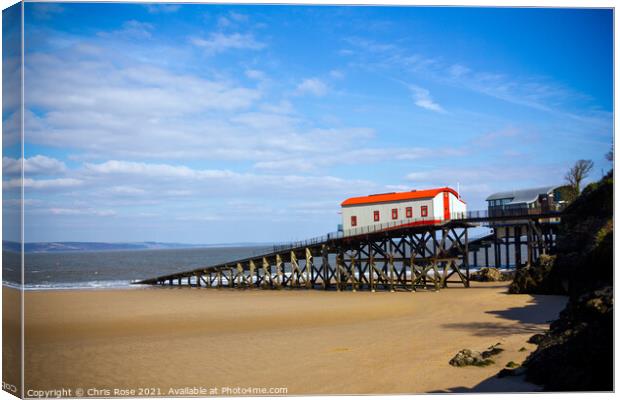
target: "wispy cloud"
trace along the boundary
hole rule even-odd
[[[229,34],[218,32],[210,34],[207,38],[195,37],[191,38],[190,40],[192,44],[202,49],[209,54],[213,54],[223,52],[229,50],[238,50],[243,49],[256,50],[260,50],[264,48],[265,44],[256,40],[252,34],[233,33]]]
[[[71,216],[82,215],[86,215],[102,217],[109,217],[117,215],[116,211],[110,210],[102,210],[90,208],[51,208],[47,211],[54,215],[64,215]]]
[[[150,39],[152,36],[152,32],[154,28],[152,24],[135,20],[131,20],[124,22],[121,29],[112,31],[107,31],[99,32],[98,35],[102,37],[111,37],[115,36],[122,37],[140,39]]]
[[[473,69],[463,63],[427,56],[423,54],[413,52],[395,43],[383,43],[373,40],[357,37],[344,39],[350,47],[346,49],[346,56],[352,59],[350,65],[358,68],[369,69],[377,68],[384,69],[391,69],[395,68],[406,71],[413,75],[453,87],[457,87],[495,98],[509,103],[526,107],[545,112],[552,112],[570,117],[579,118],[579,114],[562,110],[571,101],[581,101],[588,100],[588,96],[571,89],[560,83],[544,77],[539,76],[521,77],[502,73]],[[422,99],[421,103],[433,107],[432,102],[428,102]]]
[[[317,78],[310,78],[302,80],[298,85],[296,90],[300,94],[310,94],[316,96],[323,96],[327,93],[328,89],[327,85],[321,80]]]
[[[28,189],[39,189],[43,190],[50,189],[63,189],[78,186],[83,184],[82,180],[70,178],[46,179],[37,179],[25,178],[23,181],[23,186]],[[3,189],[10,189],[20,187],[21,183],[21,179],[3,180]]]
[[[329,72],[329,76],[334,79],[344,79],[345,75],[345,74],[343,71],[339,70],[332,70]]]
[[[239,24],[247,22],[250,18],[245,14],[239,13],[237,12],[231,11],[221,16],[218,19],[217,24],[219,28],[228,28],[236,26]]]
[[[39,3],[37,4],[30,4],[28,8],[33,10],[33,14],[37,19],[47,20],[53,17],[53,16],[64,12],[64,8],[60,4],[50,3]]]
[[[420,107],[431,111],[440,112],[446,112],[443,108],[431,98],[429,90],[414,85],[410,85],[409,87],[412,93],[415,104]]]
[[[172,13],[176,12],[181,8],[181,4],[148,4],[144,5],[147,9],[149,13],[155,14],[162,13]]]
[[[245,74],[248,78],[256,80],[263,80],[267,77],[266,76],[264,72],[256,69],[249,69],[245,71]]]
[[[222,170],[197,170],[189,168],[185,166],[177,166],[166,164],[158,164],[124,161],[111,160],[100,164],[93,164],[89,163],[84,165],[87,171],[103,174],[130,175],[135,175],[147,178],[186,178],[191,179],[230,178],[234,176],[234,172]]]

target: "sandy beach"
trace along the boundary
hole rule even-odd
[[[413,393],[441,391],[538,390],[535,386],[516,380],[500,380],[492,377],[509,361],[522,362],[534,346],[525,342],[530,336],[546,328],[564,306],[566,298],[555,296],[507,295],[505,283],[474,283],[472,289],[450,288],[439,292],[395,293],[296,291],[240,291],[187,288],[160,288],[113,290],[27,292],[25,296],[26,317],[25,370],[26,389],[92,388],[103,389],[153,388],[159,391],[147,394],[171,395],[170,390],[188,387],[218,388],[227,387],[286,388],[289,395],[308,394],[352,394]],[[492,366],[456,368],[447,363],[462,348],[482,350],[499,342],[505,350]]]

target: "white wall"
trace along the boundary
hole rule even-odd
[[[348,229],[366,226],[376,225],[393,221],[391,210],[395,208],[398,209],[398,216],[397,221],[406,220],[406,207],[412,207],[413,215],[411,219],[418,220],[422,220],[421,211],[421,206],[428,206],[428,216],[423,219],[434,220],[433,199],[417,199],[411,200],[396,202],[369,204],[346,206],[342,207],[343,229]],[[380,222],[375,222],[373,218],[373,213],[376,209],[380,212]],[[357,216],[357,227],[351,227],[351,216]]]
[[[433,200],[433,208],[434,210],[433,219],[438,220],[443,220],[444,215],[443,196],[443,192],[440,192]]]
[[[451,193],[450,194],[450,211],[452,214],[457,213],[465,213],[467,210],[466,204]]]
[[[406,207],[412,207],[413,215],[411,219],[416,221],[425,220],[444,220],[443,191],[433,198],[408,200],[385,203],[366,204],[349,206],[342,207],[342,222],[344,230],[383,224],[395,221],[401,221],[406,220]],[[466,205],[453,194],[449,192],[450,212],[466,212]],[[428,206],[428,216],[423,218],[421,215],[421,206]],[[373,211],[380,211],[380,221],[375,222],[373,218]],[[395,208],[398,209],[398,216],[397,220],[393,220],[391,210]],[[351,216],[357,216],[357,225],[354,227],[351,226]]]

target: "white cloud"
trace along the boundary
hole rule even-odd
[[[366,162],[364,157],[374,157],[378,160],[396,160],[418,159],[433,154],[427,149],[407,148],[400,151],[371,144],[376,135],[373,130],[361,127],[347,127],[316,129],[313,121],[301,118],[289,100],[265,101],[263,89],[249,88],[218,75],[197,76],[178,72],[133,60],[113,62],[117,48],[110,49],[98,42],[98,52],[83,52],[83,47],[70,50],[69,55],[32,53],[27,65],[29,102],[27,106],[45,111],[36,114],[26,109],[25,117],[29,143],[73,150],[73,160],[101,161],[103,153],[106,159],[142,160],[147,159],[201,159],[250,162],[258,170],[285,171],[295,165],[302,171],[316,170],[333,165]],[[317,78],[310,78],[299,84],[303,92],[321,95],[327,91],[327,85]],[[260,78],[260,70],[247,70],[248,77]],[[299,159],[312,159],[312,163],[299,163]],[[344,151],[350,156],[341,157]],[[115,38],[110,43],[119,43]]]
[[[289,188],[293,187],[300,189],[308,188],[319,191],[339,192],[352,190],[356,185],[362,187],[377,188],[369,181],[343,179],[327,175],[313,176],[295,174],[291,171],[284,174],[266,174],[244,173],[222,170],[199,169],[181,165],[149,163],[115,160],[110,160],[102,163],[85,163],[83,169],[76,172],[76,176],[85,181],[94,182],[99,186],[122,179],[125,186],[136,188],[147,195],[154,190],[158,195],[167,194],[177,196],[182,194],[186,195],[188,190],[198,196],[202,193],[220,196],[243,193],[256,192],[270,193],[269,197],[275,193],[285,193],[290,196]],[[107,194],[114,195],[114,191],[107,190]]]
[[[89,208],[85,209],[75,208],[51,208],[47,211],[54,215],[65,215],[69,216],[84,215],[92,216],[107,217],[114,216],[118,213],[112,210],[101,210]]]
[[[454,64],[448,68],[448,72],[452,77],[457,78],[461,77],[469,73],[470,69],[462,65],[458,64]]]
[[[129,186],[114,186],[106,190],[106,192],[111,193],[109,194],[124,196],[122,195],[129,196],[135,196],[147,194],[145,190],[137,187]]]
[[[21,161],[20,159],[16,159],[8,157],[3,157],[2,160],[2,164],[3,174],[6,175],[21,175],[21,167],[22,169]]]
[[[85,164],[86,170],[102,174],[137,175],[142,177],[159,178],[185,178],[194,179],[217,178],[229,178],[235,175],[233,172],[221,170],[197,170],[189,168],[185,166],[175,166],[167,164],[153,164],[136,162],[111,160],[100,164],[95,164],[89,163]]]
[[[258,80],[263,80],[265,79],[265,75],[262,71],[254,69],[250,69],[245,71],[245,74],[248,78]]]
[[[37,175],[55,175],[64,173],[66,169],[65,163],[56,159],[41,155],[37,155],[26,159],[24,163],[24,173],[26,176]]]
[[[208,38],[203,38],[195,37],[190,39],[192,44],[205,50],[208,54],[213,54],[233,49],[237,50],[241,49],[256,50],[264,49],[265,44],[257,41],[251,34],[243,34],[239,33],[227,34],[219,32],[215,32],[210,34]]]
[[[345,76],[344,72],[343,72],[340,70],[332,70],[329,72],[329,76],[334,79],[343,79]]]
[[[98,36],[105,37],[114,37],[112,36],[124,37],[140,39],[147,39],[151,38],[154,28],[152,24],[139,21],[135,20],[130,20],[123,23],[123,25],[121,29],[109,32],[100,32]]]
[[[246,22],[250,19],[247,15],[231,11],[225,15],[218,17],[218,27],[222,28],[226,28],[238,25],[237,24]]]
[[[145,7],[147,8],[148,12],[153,14],[162,13],[172,13],[176,12],[180,9],[181,5],[179,4],[146,4]]]
[[[249,17],[245,14],[240,13],[232,11],[231,10],[228,14],[230,18],[238,22],[247,22],[249,19]]]
[[[297,92],[300,94],[310,94],[316,96],[322,96],[326,94],[328,90],[327,86],[324,82],[317,78],[309,78],[303,80],[297,87]]]
[[[286,100],[283,100],[278,103],[272,104],[263,104],[260,106],[260,110],[268,113],[281,114],[294,114],[294,108],[292,103]]]
[[[21,133],[20,129],[21,127],[21,113],[10,108],[8,108],[6,104],[3,104],[3,108],[4,112],[7,117],[2,121],[2,144],[5,149],[20,143]],[[9,92],[7,88],[6,91],[3,100],[3,103],[11,102],[14,97],[20,97],[18,96],[7,96]],[[9,97],[5,102],[4,98]],[[11,84],[7,82],[7,86]]]
[[[35,175],[55,175],[64,173],[66,170],[66,165],[62,161],[42,155],[37,155],[26,159],[24,163],[24,173],[26,176]],[[3,159],[3,165],[4,163],[4,157]]]
[[[440,105],[433,101],[428,90],[414,85],[410,85],[409,87],[412,92],[415,104],[420,107],[431,111],[440,112],[446,112]]]
[[[38,180],[27,178],[23,180],[24,187],[28,189],[39,189],[43,190],[48,189],[60,189],[64,188],[75,187],[83,184],[83,181],[78,179],[68,178],[46,179],[42,180]],[[6,189],[18,188],[21,184],[21,179],[12,179],[8,180],[3,180],[3,188]]]

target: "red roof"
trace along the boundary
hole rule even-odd
[[[449,192],[458,198],[458,194],[454,189],[447,187],[433,189],[417,190],[405,192],[397,192],[378,194],[360,197],[354,197],[347,199],[341,203],[341,206],[345,206],[380,203],[418,199],[429,198],[433,198],[438,194],[444,192]]]

